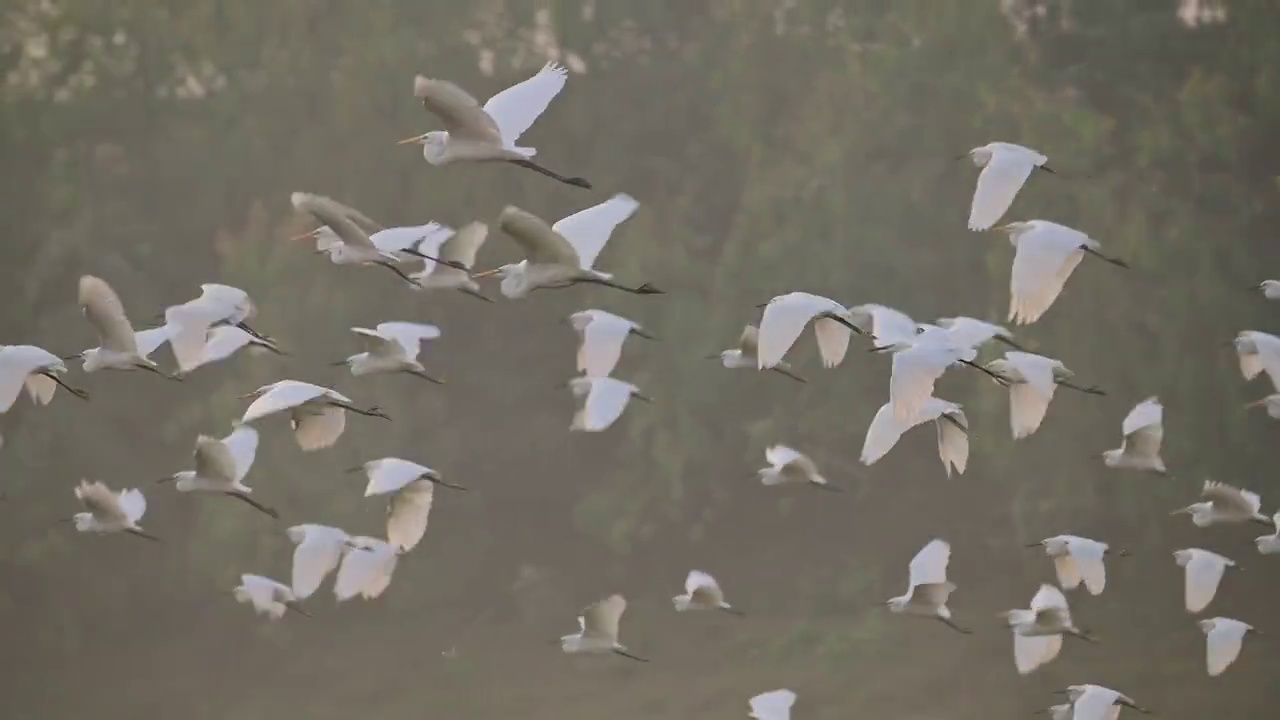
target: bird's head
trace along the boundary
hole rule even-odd
[[[1120,463],[1122,455],[1122,449],[1111,449],[1101,452],[1104,463],[1107,467],[1115,467]]]
[[[91,529],[94,524],[94,520],[92,514],[88,512],[81,512],[76,514],[70,519],[77,531],[85,532]]]
[[[441,164],[445,156],[448,143],[448,133],[444,131],[431,131],[399,141],[397,144],[417,144],[422,145],[424,158],[429,163],[435,165]]]

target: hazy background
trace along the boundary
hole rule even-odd
[[[1192,501],[1206,475],[1256,489],[1275,510],[1275,420],[1240,409],[1271,386],[1243,383],[1227,341],[1240,329],[1277,330],[1277,308],[1244,288],[1280,273],[1280,35],[1275,1],[1063,0],[668,1],[8,0],[0,6],[1,339],[70,354],[97,343],[76,305],[76,277],[93,272],[115,285],[138,328],[211,281],[246,288],[261,308],[254,324],[292,352],[289,358],[238,356],[174,384],[141,372],[69,376],[94,394],[87,404],[61,392],[47,409],[21,398],[1,421],[0,688],[7,718],[572,718],[742,718],[750,695],[784,686],[798,691],[797,718],[931,720],[1024,717],[1067,683],[1097,682],[1121,689],[1167,718],[1262,718],[1275,711],[1280,643],[1251,641],[1225,677],[1205,677],[1203,636],[1184,609],[1174,548],[1204,546],[1241,561],[1205,614],[1241,618],[1275,634],[1280,561],[1255,554],[1255,526],[1198,530],[1168,511]],[[771,296],[802,288],[850,303],[888,303],[924,320],[959,314],[1004,321],[1012,250],[1004,237],[964,230],[977,169],[953,157],[997,138],[1044,151],[1060,175],[1037,175],[1022,191],[1006,219],[1047,218],[1085,230],[1136,268],[1129,272],[1086,258],[1051,311],[1017,337],[1109,391],[1103,399],[1061,391],[1036,436],[1011,442],[1005,392],[967,369],[948,374],[936,391],[969,412],[973,449],[967,474],[945,480],[930,426],[915,431],[871,469],[856,462],[866,427],[887,394],[889,359],[853,350],[839,369],[822,371],[807,332],[792,357],[811,383],[720,367],[702,356],[728,346]],[[584,287],[487,305],[456,293],[413,293],[381,269],[337,267],[287,237],[314,226],[287,203],[295,189],[333,196],[390,225],[489,221],[509,202],[554,220],[623,191],[643,203],[602,254],[600,267],[670,292],[649,298]],[[340,470],[387,454],[422,461],[472,492],[438,492],[429,531],[381,599],[335,607],[328,586],[306,604],[317,616],[269,624],[230,597],[242,571],[288,579],[287,525],[313,521],[381,535],[384,502],[361,499],[364,481]],[[232,500],[185,496],[151,483],[187,466],[197,433],[224,434],[246,405],[234,396],[284,377],[323,383],[391,413],[394,423],[353,416],[335,448],[302,454],[281,418],[269,418],[249,484],[283,515],[277,523]],[[594,182],[589,193],[510,166],[431,167],[395,140],[441,126],[410,95],[413,73],[452,79],[482,99],[531,75],[550,58],[574,68],[567,87],[525,137],[547,166]],[[1022,606],[1052,573],[1050,560],[1020,545],[1065,531],[1099,538],[1134,554],[1112,562],[1105,595],[1071,594],[1078,622],[1103,638],[1096,647],[1068,642],[1057,662],[1020,679],[997,611]],[[555,386],[573,372],[574,335],[561,318],[593,306],[639,320],[662,341],[630,340],[616,374],[652,395],[603,434],[569,434],[572,400]],[[355,378],[326,364],[360,349],[348,327],[389,320],[432,321],[444,332],[422,355],[444,388],[406,377]],[[879,603],[905,590],[907,561],[932,536],[953,542],[954,613],[973,635],[887,614]],[[78,535],[54,521],[79,510],[71,491],[82,476],[143,489],[151,502],[143,524],[166,543]],[[1176,480],[1105,470],[1098,453],[1119,444],[1120,421],[1135,402],[1156,393],[1166,402],[1166,459]],[[553,639],[574,629],[577,609],[614,591],[628,596],[621,640],[652,663],[561,655]],[[809,452],[845,495],[760,487],[753,474],[774,441]],[[673,613],[670,602],[691,567],[713,572],[747,617]],[[479,255],[482,269],[518,256],[496,229]]]

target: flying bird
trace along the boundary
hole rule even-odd
[[[717,353],[706,356],[706,359],[719,359],[724,368],[733,369],[758,369],[758,344],[759,332],[756,325],[746,325],[735,346]],[[779,360],[774,366],[769,369],[799,382],[808,383],[805,378],[795,373],[788,362]]]
[[[578,402],[578,407],[573,417],[570,427],[570,431],[598,432],[608,429],[622,414],[633,397],[652,404],[652,399],[641,393],[638,387],[630,383],[609,377],[574,377],[568,381],[567,385]]]
[[[414,93],[427,111],[441,120],[445,127],[444,131],[432,131],[401,140],[398,144],[422,143],[424,159],[433,166],[443,166],[460,161],[493,161],[506,162],[538,172],[566,184],[588,189],[593,186],[582,177],[566,177],[530,160],[537,152],[535,148],[519,146],[515,144],[545,110],[567,82],[567,70],[550,61],[536,75],[493,96],[482,107],[474,97],[452,82],[416,75],[414,81]]]
[[[9,346],[0,346],[0,413],[5,413],[11,408],[24,386],[33,403],[46,405],[50,403],[58,386],[62,386],[75,396],[83,400],[88,399],[88,392],[68,386],[59,376],[68,371],[62,359],[39,347],[28,345]]]
[[[750,710],[749,717],[759,720],[790,720],[791,710],[797,698],[796,693],[788,689],[780,689],[753,696],[749,701]]]
[[[1111,468],[1140,470],[1166,475],[1167,471],[1160,455],[1163,433],[1163,407],[1158,398],[1153,396],[1136,405],[1124,419],[1122,425],[1123,441],[1120,448],[1104,451],[1103,456],[1104,464]]]
[[[973,362],[977,355],[977,349],[959,344],[946,329],[934,327],[925,329],[910,339],[900,339],[887,344],[874,346],[869,351],[892,354],[892,366],[889,387],[890,403],[898,420],[909,422],[919,416],[925,403],[933,394],[936,381],[951,367],[957,364],[963,364],[981,371],[1002,385],[1008,385],[1009,381],[983,366]]]
[[[327,575],[337,569],[352,537],[339,528],[317,524],[303,524],[288,528],[286,534],[295,547],[292,559],[292,592],[301,601],[315,593]]]
[[[1240,332],[1230,344],[1236,349],[1240,369],[1245,381],[1252,380],[1265,371],[1275,388],[1280,390],[1280,338],[1275,335],[1258,331],[1247,330]]]
[[[238,603],[251,604],[257,614],[268,616],[273,621],[281,619],[285,613],[291,610],[299,614],[310,617],[309,613],[303,610],[297,605],[298,599],[289,587],[275,580],[255,574],[241,574],[241,584],[234,589],[233,594]]]
[[[619,361],[623,344],[628,336],[633,334],[654,341],[654,336],[645,331],[640,324],[612,313],[596,309],[588,309],[571,314],[568,321],[581,337],[577,356],[577,370],[588,377],[608,377]]]
[[[1280,510],[1273,516],[1272,521],[1275,531],[1269,535],[1260,536],[1255,539],[1255,543],[1260,554],[1268,555],[1271,554],[1280,554]]]
[[[1280,392],[1271,394],[1260,399],[1246,404],[1245,408],[1264,407],[1268,415],[1274,419],[1280,419]]]
[[[409,284],[416,287],[417,283],[396,265],[400,260],[396,252],[383,250],[375,245],[370,236],[372,229],[367,218],[356,211],[327,197],[304,192],[293,192],[290,196],[292,207],[311,216],[323,226],[307,234],[315,236],[332,234],[339,242],[327,241],[319,252],[327,253],[331,262],[340,265],[374,265],[387,268]]]
[[[1260,283],[1249,287],[1248,289],[1260,291],[1267,300],[1280,300],[1280,281],[1276,280],[1265,280]]]
[[[934,324],[946,330],[957,344],[977,349],[993,340],[1019,351],[1026,351],[1013,338],[1013,333],[1005,327],[988,322],[965,316],[938,318]]]
[[[1058,692],[1067,694],[1072,703],[1073,709],[1072,720],[1117,720],[1119,713],[1119,706],[1129,707],[1145,714],[1151,714],[1151,711],[1139,706],[1129,697],[1115,690],[1097,685],[1087,684],[1085,685],[1073,685],[1064,690]]]
[[[201,296],[183,303],[166,308],[163,314],[164,322],[173,329],[168,341],[181,367],[185,359],[190,360],[199,357],[206,343],[209,328],[227,326],[235,327],[261,341],[270,340],[247,325],[247,321],[256,314],[256,307],[246,291],[227,285],[208,283],[201,285]]]
[[[562,636],[559,642],[564,653],[614,653],[633,660],[647,662],[647,659],[631,654],[618,640],[620,619],[627,606],[625,598],[619,594],[614,594],[587,607],[578,618],[580,629],[579,633]]]
[[[1102,244],[1080,231],[1044,219],[1011,223],[995,228],[999,232],[1007,233],[1016,250],[1011,273],[1009,321],[1024,325],[1036,322],[1050,307],[1061,292],[1067,280],[1085,255],[1089,254],[1121,267],[1129,267],[1125,261],[1105,255],[1100,250]]]
[[[1017,144],[1002,142],[993,142],[973,149],[966,154],[981,169],[972,201],[968,224],[970,230],[978,231],[990,229],[1007,211],[1021,187],[1036,169],[1054,173],[1047,165],[1047,157],[1034,150]]]
[[[160,483],[174,481],[176,489],[181,492],[216,493],[235,498],[274,518],[280,517],[277,511],[253,499],[250,495],[252,489],[244,485],[243,481],[255,459],[259,438],[257,430],[247,425],[239,425],[226,437],[219,439],[204,435],[198,436],[194,453],[195,469],[180,472],[156,481]]]
[[[344,431],[346,421],[345,410],[366,416],[390,419],[378,407],[363,409],[354,406],[349,398],[328,388],[295,380],[281,380],[238,397],[242,399],[255,398],[242,417],[240,423],[249,423],[276,412],[288,411],[297,443],[305,451],[314,451],[332,446]]]
[[[743,613],[731,607],[724,599],[724,594],[714,577],[707,573],[699,570],[691,570],[686,578],[684,594],[672,597],[675,611],[682,612],[692,610],[720,610],[731,614],[742,615]]]
[[[1083,584],[1091,595],[1098,596],[1104,591],[1106,583],[1105,556],[1111,553],[1109,544],[1091,539],[1072,535],[1057,535],[1027,545],[1028,548],[1043,548],[1045,552],[1053,561],[1058,582],[1064,590],[1071,590]],[[1123,557],[1128,555],[1127,551],[1119,550],[1116,555]]]
[[[151,355],[169,340],[175,331],[174,327],[166,324],[155,328],[135,332],[134,337],[139,356],[143,359],[149,361]],[[97,356],[103,349],[99,347],[94,347],[69,356],[62,357],[63,360],[74,360],[78,359],[82,361],[86,373],[103,368],[102,362]]]
[[[1239,620],[1222,617],[1199,620],[1198,626],[1206,636],[1206,660],[1207,674],[1211,677],[1219,676],[1237,659],[1241,651],[1244,638],[1250,632],[1261,634],[1256,628]]]
[[[1002,614],[1013,632],[1015,665],[1019,674],[1026,675],[1056,658],[1061,650],[1063,635],[1069,635],[1092,641],[1092,637],[1077,628],[1072,620],[1067,601],[1061,590],[1052,585],[1042,584],[1031,600],[1029,608],[1009,610]]]
[[[888,453],[906,431],[931,420],[936,423],[939,455],[949,479],[953,469],[958,474],[964,474],[969,454],[968,421],[960,405],[930,396],[923,404],[919,413],[908,422],[901,421],[895,413],[891,402],[881,405],[868,428],[859,460],[865,465],[871,465]]]
[[[848,313],[849,319],[858,327],[862,334],[870,337],[876,345],[880,345],[909,340],[922,331],[920,325],[905,313],[894,308],[877,304],[864,304],[849,308]]]
[[[1185,608],[1190,613],[1199,613],[1207,607],[1214,597],[1226,569],[1239,567],[1235,562],[1221,555],[1199,548],[1180,549],[1173,553],[1176,564],[1185,569]]]
[[[886,604],[890,612],[936,618],[956,631],[967,634],[972,632],[954,623],[947,601],[957,587],[946,578],[951,550],[948,542],[935,538],[927,544],[914,556],[909,565],[909,586],[906,594],[889,599]]]
[[[1098,387],[1084,387],[1074,384],[1069,379],[1075,375],[1061,361],[1033,353],[1010,351],[1002,358],[988,362],[985,367],[1006,380],[1010,393],[1010,421],[1013,439],[1022,439],[1034,433],[1040,427],[1058,385],[1084,393],[1096,395],[1106,395]]]
[[[389,586],[403,549],[389,542],[369,536],[353,536],[347,540],[345,553],[340,565],[334,585],[335,596],[339,602],[344,602],[358,595],[367,600],[372,600],[381,596]]]
[[[638,206],[638,202],[628,196],[620,194],[601,204],[565,218],[550,226],[540,218],[515,206],[507,206],[499,216],[498,227],[516,242],[525,257],[521,262],[503,266],[471,276],[475,279],[501,275],[500,291],[508,298],[519,299],[538,289],[560,289],[583,283],[601,285],[639,295],[663,294],[660,290],[647,283],[634,288],[614,281],[611,274],[594,269],[595,260],[617,225],[630,216]]]
[[[432,504],[434,486],[438,485],[459,490],[467,490],[463,486],[445,482],[437,471],[416,463],[392,457],[365,462],[362,466],[351,468],[346,472],[363,472],[368,479],[364,497],[390,495],[386,521],[387,541],[408,551],[416,547],[425,533]]]
[[[155,541],[160,539],[145,532],[138,524],[146,509],[146,499],[138,489],[129,489],[116,493],[100,481],[81,480],[74,493],[86,510],[73,516],[72,520],[78,532],[103,533],[123,532]]]
[[[140,348],[132,326],[125,313],[123,305],[115,291],[104,281],[94,276],[84,275],[79,280],[79,303],[86,318],[93,327],[99,339],[100,347],[83,352],[78,356],[84,359],[84,372],[93,372],[100,369],[131,370],[140,369],[173,379],[177,379],[159,370],[155,362],[151,361]],[[166,340],[170,331],[165,331]]]
[[[258,337],[235,325],[222,325],[208,329],[203,343],[193,355],[187,355],[171,344],[179,369],[175,376],[184,377],[199,367],[226,359],[239,350],[246,347],[252,351],[268,351],[280,356],[288,355],[272,339]]]
[[[757,473],[763,485],[770,486],[790,484],[801,484],[826,490],[838,491],[820,473],[816,464],[807,456],[787,446],[774,445],[766,448],[765,455],[769,466],[758,470]]]
[[[805,292],[794,292],[774,297],[765,305],[758,332],[757,369],[770,369],[778,365],[807,325],[812,323],[823,366],[831,369],[841,364],[847,352],[851,332],[865,333],[854,321],[853,312],[831,299]]]
[[[407,322],[382,322],[373,329],[354,327],[350,330],[364,339],[366,350],[340,361],[334,362],[334,366],[346,365],[354,377],[374,374],[405,373],[439,385],[444,382],[427,373],[424,366],[417,359],[423,341],[438,338],[441,334],[439,328],[433,325]]]
[[[1272,519],[1261,513],[1261,499],[1259,495],[1251,491],[1240,489],[1224,483],[1206,480],[1201,493],[1203,500],[1174,511],[1170,515],[1191,514],[1192,522],[1198,527],[1206,527],[1217,524],[1235,524],[1252,521],[1270,527],[1272,526]]]
[[[454,289],[487,302],[494,302],[491,298],[481,292],[471,273],[479,249],[487,239],[488,224],[473,221],[444,238],[429,250],[439,261],[426,259],[423,270],[410,276],[419,288],[424,290],[441,289]],[[426,247],[426,241],[418,247]]]

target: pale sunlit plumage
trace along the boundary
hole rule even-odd
[[[725,368],[732,369],[758,369],[758,344],[759,332],[757,327],[749,324],[744,329],[737,342],[735,347],[707,356],[707,359],[718,359]],[[780,360],[770,369],[799,382],[808,382],[805,378],[795,373],[788,362]]]
[[[52,399],[59,384],[79,398],[87,400],[88,394],[83,390],[66,385],[59,376],[68,371],[63,360],[41,348],[29,345],[0,346],[0,414],[10,410],[24,386],[33,403],[46,406]]]
[[[414,95],[421,100],[425,109],[441,120],[446,130],[429,132],[402,140],[399,144],[418,143],[423,144],[423,156],[432,166],[442,166],[461,161],[503,161],[533,170],[567,184],[589,189],[592,185],[583,178],[563,176],[531,161],[537,153],[536,149],[515,144],[544,111],[566,84],[567,70],[550,61],[536,75],[493,96],[481,107],[476,99],[452,82],[417,75],[414,80]]]
[[[334,585],[335,596],[339,602],[344,602],[358,595],[367,600],[377,599],[385,592],[391,581],[403,549],[389,542],[369,536],[354,536],[348,539],[346,548]]]
[[[1103,456],[1105,465],[1112,468],[1141,470],[1163,474],[1168,473],[1160,454],[1163,437],[1163,407],[1157,397],[1150,397],[1134,407],[1122,422],[1122,431],[1124,438],[1120,448],[1104,451]]]
[[[1221,555],[1199,548],[1177,550],[1173,553],[1176,563],[1185,569],[1185,606],[1187,611],[1194,614],[1203,611],[1213,600],[1226,569],[1237,567],[1235,562]]]
[[[947,601],[957,587],[946,578],[951,550],[949,543],[939,539],[933,539],[914,556],[909,565],[909,586],[906,594],[887,600],[886,605],[891,612],[936,618],[955,630],[967,634],[971,632],[954,623]]]
[[[1260,634],[1254,627],[1239,620],[1222,617],[1199,620],[1198,626],[1206,636],[1206,664],[1207,674],[1211,677],[1219,676],[1237,659],[1241,651],[1244,638],[1250,631]]]
[[[183,492],[216,493],[236,498],[274,518],[278,518],[278,512],[250,497],[252,489],[244,485],[243,480],[255,460],[259,438],[257,430],[247,425],[239,425],[227,436],[221,439],[200,435],[197,439],[194,454],[194,470],[183,471],[157,481],[164,482],[174,481],[176,490]]]
[[[868,428],[862,449],[860,459],[863,464],[871,465],[888,453],[907,430],[931,420],[936,424],[939,454],[948,478],[954,469],[957,474],[964,474],[969,454],[968,421],[960,405],[930,396],[922,405],[919,413],[909,421],[900,420],[893,409],[892,403],[886,403],[880,407]]]
[[[292,559],[292,591],[298,599],[305,599],[316,592],[326,576],[337,568],[342,559],[351,538],[346,532],[338,528],[319,524],[302,524],[288,528],[286,534],[295,547]]]
[[[578,407],[573,417],[570,427],[571,431],[598,432],[608,429],[621,415],[633,397],[652,404],[652,399],[640,392],[638,387],[630,383],[608,377],[574,377],[567,384],[578,403]]]
[[[346,411],[352,411],[362,415],[389,419],[379,408],[361,409],[354,406],[349,398],[328,388],[294,380],[283,380],[259,388],[241,398],[255,398],[242,417],[240,422],[249,423],[276,412],[288,411],[297,443],[305,452],[329,447],[335,443],[345,429]]]
[[[1010,421],[1013,439],[1021,439],[1029,436],[1039,428],[1056,391],[1058,385],[1089,394],[1102,395],[1103,391],[1095,387],[1082,387],[1069,381],[1075,374],[1060,361],[1033,353],[1010,351],[1004,357],[987,363],[985,367],[1008,381],[1010,397]]]
[[[106,282],[94,276],[84,275],[79,280],[79,303],[84,315],[95,331],[99,340],[99,348],[82,353],[85,373],[101,369],[129,370],[141,369],[161,375],[165,375],[140,349],[133,329],[118,295]]]
[[[1255,522],[1268,526],[1272,526],[1272,519],[1261,513],[1261,498],[1257,493],[1210,480],[1206,480],[1203,486],[1201,495],[1204,500],[1172,512],[1174,515],[1186,513],[1191,515],[1192,522],[1198,527],[1207,527],[1211,525],[1250,522]]]
[[[368,479],[364,497],[386,495],[390,496],[386,519],[387,541],[408,551],[416,547],[425,533],[433,501],[434,484],[460,490],[467,490],[462,486],[445,482],[437,471],[420,464],[394,457],[388,457],[366,462],[362,466],[351,468],[349,472],[363,471]]]
[[[1002,142],[993,142],[969,151],[968,156],[976,166],[983,168],[979,175],[972,201],[968,224],[970,230],[986,230],[992,227],[1007,211],[1021,187],[1037,168],[1052,172],[1047,166],[1047,157],[1029,148],[1017,144]]]
[[[701,610],[715,609],[735,614],[743,614],[733,608],[725,601],[723,592],[714,577],[707,573],[699,570],[691,570],[686,578],[684,594],[673,597],[673,603],[676,611]]]
[[[417,284],[397,266],[399,259],[396,252],[383,250],[373,243],[370,234],[378,231],[369,226],[372,222],[357,211],[327,197],[304,192],[293,192],[290,197],[293,208],[310,215],[323,226],[309,234],[318,236],[331,232],[340,242],[325,241],[323,251],[335,265],[375,265],[387,268],[411,285]]]
[[[628,604],[622,595],[614,594],[585,608],[578,619],[580,628],[579,633],[560,637],[561,649],[566,653],[614,653],[635,660],[647,662],[647,660],[629,653],[626,647],[618,643],[620,619]]]
[[[1121,705],[1149,715],[1150,711],[1138,705],[1126,695],[1112,689],[1097,685],[1070,685],[1065,691],[1072,703],[1072,720],[1117,720]]]
[[[362,337],[365,343],[366,350],[333,364],[347,366],[353,376],[390,373],[405,373],[440,385],[442,381],[428,374],[422,364],[417,359],[423,341],[438,338],[441,334],[439,328],[433,325],[407,322],[385,322],[377,324],[376,329],[357,327],[350,328],[352,332]]]
[[[1045,220],[1032,220],[1007,224],[995,229],[1007,233],[1016,250],[1011,272],[1009,321],[1022,325],[1034,323],[1049,309],[1061,292],[1067,280],[1087,253],[1119,266],[1128,267],[1123,261],[1103,255],[1098,241],[1077,230]]]
[[[251,352],[258,350],[267,351],[282,356],[286,354],[272,339],[258,337],[234,325],[221,325],[207,330],[203,343],[193,355],[186,355],[171,344],[179,367],[178,375],[183,376],[202,366],[226,359],[242,348],[249,347]]]
[[[924,404],[933,394],[935,383],[952,365],[965,364],[982,371],[1005,385],[1007,381],[984,367],[973,362],[977,355],[976,349],[958,344],[947,330],[935,326],[925,329],[916,336],[873,347],[872,351],[892,353],[892,364],[889,388],[890,403],[898,421],[910,422],[919,416]]]
[[[580,334],[580,342],[577,354],[577,370],[589,377],[606,377],[613,371],[620,358],[622,347],[627,337],[632,334],[648,339],[655,339],[640,324],[612,313],[596,309],[589,309],[573,313],[569,318],[570,325]]]
[[[87,511],[73,515],[72,521],[79,532],[102,533],[123,532],[153,540],[157,538],[143,531],[138,523],[146,511],[147,503],[141,492],[136,489],[127,489],[116,493],[100,481],[81,480],[75,491],[76,496]]]
[[[849,308],[849,319],[865,334],[871,337],[877,346],[900,342],[909,341],[920,332],[920,326],[908,315],[894,308],[877,304],[864,304]]]
[[[1280,337],[1258,331],[1246,330],[1238,333],[1232,344],[1236,350],[1240,369],[1245,380],[1251,380],[1265,371],[1276,389],[1280,391]]]
[[[455,232],[450,230],[445,237],[432,236],[419,245],[423,252],[438,258],[440,262],[430,259],[425,260],[423,270],[410,276],[422,290],[442,289],[454,289],[487,302],[492,302],[491,298],[481,292],[479,286],[472,277],[471,272],[474,267],[478,251],[487,238],[489,229],[487,224],[476,221],[463,226]]]
[[[1091,640],[1089,636],[1077,628],[1073,623],[1067,601],[1061,590],[1052,585],[1042,584],[1032,599],[1029,608],[1010,610],[1003,614],[1013,633],[1015,665],[1019,673],[1025,675],[1055,659],[1061,650],[1063,634]]]
[[[981,320],[965,316],[938,318],[934,324],[945,329],[956,343],[967,347],[978,348],[993,340],[1017,350],[1022,351],[1022,347],[1014,341],[1012,332],[1005,327]]]
[[[819,471],[815,462],[807,456],[787,446],[774,445],[766,448],[765,455],[769,466],[758,470],[757,473],[763,485],[769,486],[789,484],[803,484],[828,490],[836,490]]]
[[[780,689],[753,696],[749,701],[750,710],[749,717],[759,720],[790,720],[792,708],[797,698],[796,693],[788,689]]]
[[[188,372],[197,365],[206,345],[210,328],[228,326],[236,328],[265,343],[270,341],[251,328],[246,322],[256,314],[256,308],[248,294],[239,288],[220,284],[207,283],[201,285],[201,295],[184,303],[166,308],[164,318],[166,325],[172,329],[169,342],[181,371]]]
[[[1027,547],[1042,548],[1053,561],[1059,585],[1065,590],[1070,590],[1079,586],[1082,582],[1091,595],[1099,595],[1104,591],[1106,584],[1105,556],[1111,552],[1108,544],[1087,538],[1071,535],[1056,535],[1028,545]],[[1128,554],[1122,550],[1117,553],[1122,556]]]
[[[780,363],[806,326],[812,323],[823,365],[828,368],[836,367],[842,362],[847,352],[851,332],[864,332],[854,322],[851,310],[828,298],[805,292],[794,292],[773,297],[765,306],[759,326],[757,356],[757,369],[770,369]]]
[[[1280,510],[1273,515],[1271,522],[1275,531],[1269,535],[1265,535],[1255,538],[1255,543],[1259,553],[1264,555],[1275,554],[1280,554]]]
[[[239,603],[252,605],[257,614],[264,615],[273,620],[280,620],[287,611],[292,610],[304,616],[309,614],[297,607],[298,598],[288,586],[267,577],[251,574],[241,574],[241,585],[233,589],[233,595]]]

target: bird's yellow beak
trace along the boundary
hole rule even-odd
[[[471,278],[475,279],[489,277],[496,275],[501,271],[501,268],[497,268],[490,270],[479,273],[473,274]]]
[[[401,145],[419,142],[426,137],[426,134],[420,134],[401,140],[396,143],[397,145]]]
[[[314,238],[317,234],[321,228],[317,228],[308,232],[288,238],[291,241],[295,241],[302,240],[310,238]]]
[[[1005,233],[1009,232],[1012,228],[1013,224],[1011,223],[1001,225],[990,228],[994,232],[1001,232]]]

